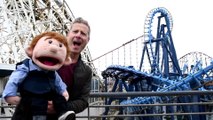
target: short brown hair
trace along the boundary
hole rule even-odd
[[[72,23],[71,27],[72,29],[72,25],[75,23],[81,23],[87,26],[89,30],[88,33],[89,37],[90,36],[90,32],[91,32],[90,26],[87,20],[86,20],[81,17],[79,17],[75,19],[74,20]]]

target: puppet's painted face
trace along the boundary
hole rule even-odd
[[[49,70],[52,71],[57,70],[63,65],[66,58],[67,52],[66,48],[63,43],[62,43],[55,39],[51,38],[47,38],[47,36],[44,36],[39,40],[33,50],[32,54],[32,58],[33,62],[41,68],[45,70]]]

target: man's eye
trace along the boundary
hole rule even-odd
[[[74,33],[78,33],[78,31],[76,30],[74,31],[72,32]]]
[[[48,43],[51,44],[52,44],[52,40],[49,40]]]
[[[85,32],[81,32],[82,35],[85,36],[86,36],[86,33]]]

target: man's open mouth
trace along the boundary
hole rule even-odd
[[[81,44],[81,42],[77,41],[73,41],[73,45],[75,45],[80,46]]]

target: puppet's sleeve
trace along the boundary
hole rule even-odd
[[[18,85],[23,81],[26,76],[28,71],[28,67],[27,67],[23,64],[17,66],[16,70],[13,71],[9,78],[8,82],[7,82],[3,92],[2,95],[3,95],[2,97],[4,98],[10,96],[17,96]]]
[[[57,92],[59,92],[59,94],[61,94],[65,91],[67,87],[65,83],[64,83],[58,73],[56,71],[55,75],[56,73],[56,77],[55,84]]]

